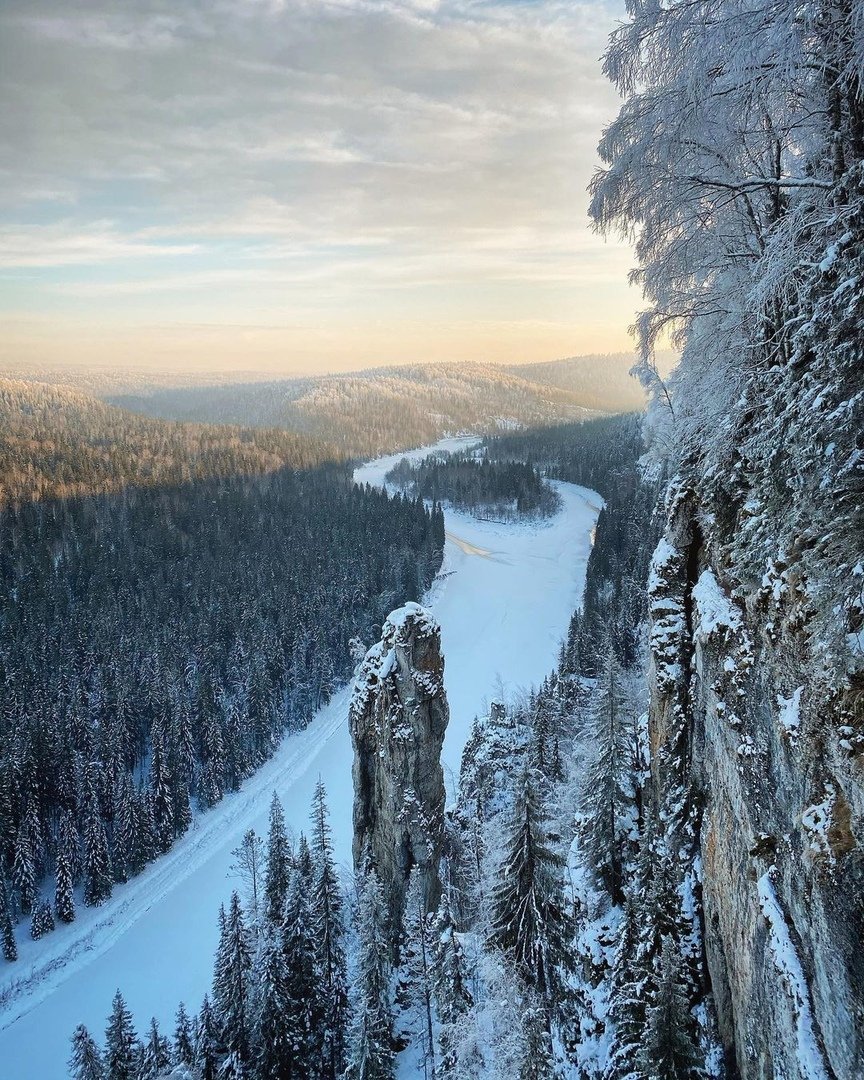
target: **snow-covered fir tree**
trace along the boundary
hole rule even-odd
[[[312,849],[315,866],[312,899],[313,938],[316,951],[316,967],[321,985],[323,1077],[327,1080],[334,1080],[343,1072],[345,1061],[345,1040],[349,1008],[348,997],[343,899],[334,860],[325,788],[320,778],[316,785],[312,807]]]
[[[72,1050],[68,1065],[70,1080],[104,1080],[105,1075],[105,1066],[100,1049],[84,1025],[78,1025],[72,1037]]]
[[[194,1063],[195,1045],[195,1036],[193,1024],[187,1012],[185,1005],[182,1001],[177,1008],[173,1038],[172,1059],[174,1063],[191,1067]]]
[[[394,1067],[392,993],[392,971],[389,957],[391,944],[387,922],[387,908],[383,890],[374,867],[369,867],[361,883],[357,906],[357,955],[352,997],[352,1021],[349,1033],[346,1076],[349,1080],[393,1080]]]
[[[220,939],[215,961],[213,979],[213,1006],[221,1041],[229,1055],[241,1064],[249,1058],[249,1019],[252,957],[250,936],[237,892],[233,892],[228,911],[220,910]]]
[[[137,1080],[136,1076],[140,1057],[140,1045],[133,1025],[132,1016],[119,989],[113,999],[112,1010],[105,1033],[104,1054],[105,1080]]]

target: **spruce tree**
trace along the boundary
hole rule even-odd
[[[136,803],[130,775],[124,770],[117,782],[115,789],[115,813],[113,830],[112,863],[115,881],[119,883],[124,882],[141,871],[143,864],[139,856],[138,824]]]
[[[29,914],[36,895],[36,874],[33,850],[27,819],[25,819],[19,827],[14,846],[14,857],[12,869],[12,880],[17,893],[19,908],[22,914]]]
[[[175,836],[175,807],[171,775],[166,758],[163,729],[161,722],[154,725],[152,736],[152,747],[150,769],[148,783],[148,800],[152,816],[157,855],[168,851]]]
[[[647,1001],[653,981],[645,977],[645,970],[640,961],[639,940],[639,919],[643,918],[631,898],[626,904],[619,929],[617,946],[610,978],[609,1005],[609,1018],[611,1022],[612,1038],[603,1080],[648,1080],[644,1073],[637,1070],[637,1063],[644,1039]]]
[[[158,1080],[167,1070],[171,1063],[170,1045],[168,1039],[160,1033],[156,1019],[152,1017],[148,1037],[144,1047],[141,1067],[138,1072],[137,1080]]]
[[[14,962],[18,958],[17,943],[15,938],[9,891],[5,878],[0,872],[0,937],[2,937],[2,945],[4,958],[9,962]]]
[[[666,935],[663,940],[659,963],[659,976],[656,991],[648,1008],[645,1034],[638,1060],[645,1073],[655,1080],[700,1080],[705,1074],[700,1064],[692,1029],[694,1024],[684,987],[681,980],[681,962],[679,953],[671,935]]]
[[[98,906],[111,896],[113,888],[113,878],[105,829],[95,799],[91,800],[84,836],[84,902],[90,906]]]
[[[255,1048],[254,1071],[255,1080],[282,1080],[303,1074],[295,1069],[295,1054],[293,1038],[292,1010],[288,986],[288,970],[281,935],[274,930],[263,943],[256,968],[256,995],[253,1043]]]
[[[210,1003],[209,996],[205,995],[196,1025],[194,1056],[194,1067],[201,1080],[216,1080],[218,1072],[220,1043],[217,1021]]]
[[[595,756],[587,771],[581,804],[580,838],[589,866],[597,882],[615,904],[623,904],[622,876],[624,829],[634,807],[634,773],[636,766],[635,710],[621,669],[610,648],[604,659],[591,713],[591,726]]]
[[[271,800],[264,889],[264,909],[267,920],[274,926],[280,926],[283,920],[291,868],[291,852],[286,830],[283,809],[275,791]]]
[[[174,1064],[180,1064],[192,1067],[194,1060],[194,1035],[193,1026],[182,1001],[177,1008],[173,1042],[173,1052],[172,1059]]]
[[[105,1068],[101,1053],[96,1043],[84,1025],[79,1025],[71,1037],[72,1051],[68,1064],[70,1080],[105,1080]]]
[[[113,999],[111,1015],[106,1029],[104,1054],[105,1070],[105,1080],[137,1080],[136,1073],[137,1069],[136,1056],[138,1045],[137,1038],[132,1022],[131,1014],[119,989]]]
[[[220,913],[221,937],[215,963],[213,986],[213,1003],[222,1041],[229,1055],[233,1053],[241,1062],[247,1060],[249,1048],[249,1007],[251,960],[251,950],[249,938],[238,895],[233,892],[227,915]]]
[[[544,807],[539,787],[527,769],[517,791],[503,862],[499,868],[492,898],[491,929],[490,943],[509,956],[518,972],[528,985],[535,988],[545,1008],[561,1009],[568,995],[562,973],[572,965],[569,946],[573,928],[565,907],[560,876],[564,861],[548,842],[548,813]]]
[[[397,1001],[405,1014],[408,1032],[419,1039],[422,1050],[424,1069],[429,1066],[434,1077],[436,1068],[436,1059],[433,1014],[434,978],[432,929],[430,917],[425,904],[420,870],[413,868],[406,894],[401,940],[400,961],[397,976]]]
[[[441,1026],[440,1042],[441,1050],[441,1067],[445,1074],[456,1064],[452,1048],[453,1034],[456,1026],[474,1002],[468,988],[468,973],[463,949],[456,932],[449,900],[449,890],[445,889],[441,904],[435,919],[432,936],[432,974],[434,995]]]
[[[316,874],[312,895],[312,913],[318,968],[322,985],[321,997],[323,1006],[322,1028],[323,1032],[323,1057],[322,1074],[326,1080],[333,1080],[344,1071],[346,1030],[349,1004],[348,998],[342,898],[334,860],[324,785],[319,778],[314,794],[312,809],[312,850]]]
[[[58,859],[62,852],[67,861],[71,877],[71,882],[73,886],[80,880],[82,869],[81,839],[73,815],[70,811],[65,810],[62,815],[60,825],[60,832],[58,850]]]
[[[546,1011],[537,998],[529,992],[525,997],[521,1019],[523,1040],[520,1057],[518,1080],[554,1080],[556,1074]]]
[[[75,920],[75,908],[73,892],[73,876],[71,870],[68,853],[64,844],[58,853],[56,869],[54,902],[56,915],[61,922],[70,923]]]
[[[288,897],[283,935],[283,951],[286,970],[287,1026],[294,1051],[291,1076],[304,1077],[315,1074],[320,1067],[322,1056],[322,1011],[320,995],[323,988],[316,973],[316,952],[308,892],[299,871],[293,877]]]
[[[55,924],[50,905],[46,900],[39,900],[34,905],[31,919],[30,934],[33,939],[37,940],[55,929]]]
[[[383,891],[374,868],[369,868],[362,886],[358,903],[358,947],[357,974],[354,987],[353,1018],[349,1040],[348,1065],[345,1075],[348,1080],[391,1080],[394,1075],[391,992],[390,943],[387,927],[387,911]]]

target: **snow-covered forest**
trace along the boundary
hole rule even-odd
[[[330,379],[276,403],[293,421],[308,405],[341,455],[378,452],[470,426],[482,448],[403,467],[397,454],[368,467],[408,495],[351,483],[347,465],[308,460],[272,464],[279,438],[244,434],[243,476],[219,464],[174,487],[106,485],[78,499],[20,499],[4,507],[0,570],[0,937],[10,966],[25,933],[38,942],[165,853],[193,820],[261,766],[286,731],[297,731],[353,671],[353,690],[328,735],[353,748],[352,868],[339,864],[337,837],[348,835],[347,766],[290,819],[275,789],[265,830],[246,829],[233,852],[234,891],[227,903],[197,910],[219,928],[209,992],[176,1004],[174,1027],[131,1014],[137,971],[119,971],[103,1029],[69,1021],[72,1080],[408,1080],[855,1080],[864,1075],[864,328],[864,2],[816,0],[806,5],[755,0],[627,0],[627,19],[613,32],[603,64],[623,103],[602,137],[590,208],[597,230],[632,240],[646,306],[635,327],[648,411],[574,422],[572,392],[547,371],[546,398],[511,374],[488,402],[477,371]],[[574,483],[603,500],[578,525],[594,532],[581,591],[547,676],[531,687],[484,685],[485,706],[472,717],[446,680],[459,640],[434,612],[454,567],[441,557],[449,543],[465,558],[507,566],[514,535],[529,544],[556,529]],[[526,495],[557,491],[547,516],[459,537],[438,501],[474,508]],[[211,428],[175,430],[165,457],[196,461]],[[273,391],[262,387],[233,404],[229,388],[207,396],[207,408],[238,408]],[[504,642],[505,604],[472,635]],[[524,649],[549,631],[517,608]],[[26,438],[10,454],[18,489],[27,488]],[[460,732],[458,775],[451,775],[447,730]],[[445,419],[435,405],[449,386],[457,403]],[[671,374],[661,351],[671,342],[681,354]],[[512,589],[534,589],[528,562]],[[359,401],[380,393],[364,424]],[[50,437],[33,450],[44,468]],[[154,397],[169,411],[183,396]]]
[[[388,484],[412,496],[436,503],[446,502],[459,509],[504,520],[517,520],[551,516],[560,508],[560,501],[555,492],[526,461],[493,461],[472,451],[434,453],[415,463],[404,458],[387,473],[386,480]]]

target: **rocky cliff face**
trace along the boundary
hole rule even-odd
[[[444,662],[440,645],[440,628],[431,613],[412,602],[392,613],[383,625],[381,641],[370,649],[360,667],[350,710],[350,726],[354,751],[354,863],[359,868],[367,848],[386,891],[391,922],[396,927],[401,920],[408,876],[415,866],[421,871],[427,909],[434,910],[441,894],[438,869],[443,837],[444,783],[440,757],[449,714],[443,683]]]
[[[682,867],[694,866],[701,877],[702,915],[696,921],[730,1075],[763,1080],[851,1080],[864,1076],[864,785],[859,678],[851,650],[846,677],[820,661],[820,639],[793,561],[770,565],[762,580],[747,583],[716,539],[715,523],[699,504],[695,491],[681,488],[671,494],[666,534],[655,555],[650,584],[652,607],[651,710],[652,794]]]

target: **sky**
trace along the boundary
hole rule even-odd
[[[0,361],[307,371],[339,370],[416,361],[525,362],[632,348],[628,330],[640,297],[626,282],[633,255],[621,241],[601,239],[590,228],[586,187],[597,164],[595,145],[619,104],[600,63],[608,32],[624,12],[618,0],[2,0],[0,18]]]

